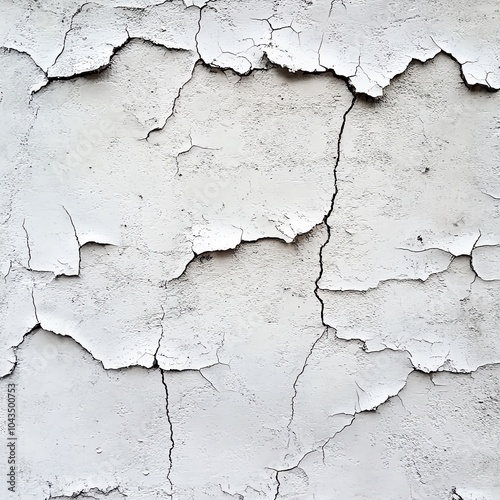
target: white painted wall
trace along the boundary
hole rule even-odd
[[[0,437],[1,499],[14,500],[209,500],[500,500],[500,93],[500,5],[497,1],[267,0],[113,0],[82,3],[76,0],[0,0],[0,289]]]

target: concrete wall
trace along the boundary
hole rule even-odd
[[[500,500],[500,92],[500,5],[496,0],[466,1],[298,0],[95,0],[0,0],[0,374],[1,498],[17,500],[209,500]]]

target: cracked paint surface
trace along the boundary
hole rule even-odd
[[[500,344],[498,337],[500,294],[500,140],[498,3],[464,3],[298,0],[136,0],[43,2],[0,0],[0,173],[0,388],[5,399],[8,384],[16,384],[18,412],[17,483],[14,493],[4,485],[0,498],[80,500],[328,499],[493,500],[500,498]],[[0,411],[0,433],[6,434],[7,421]],[[2,450],[0,462],[7,471],[7,450]]]

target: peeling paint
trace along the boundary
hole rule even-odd
[[[40,2],[0,1],[0,173],[0,391],[15,383],[19,417],[15,492],[4,489],[11,499],[175,500],[204,499],[412,499],[491,500],[499,497],[499,344],[500,246],[498,4],[489,0],[477,5],[338,0],[136,0]],[[7,420],[0,411],[0,434],[7,436]],[[7,468],[6,448],[0,461]]]

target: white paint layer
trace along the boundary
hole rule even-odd
[[[0,0],[0,435],[7,441],[0,449],[0,498],[8,500],[338,500],[498,500],[500,496],[500,336],[500,111],[499,6],[495,3],[334,0],[160,0],[60,1]]]

